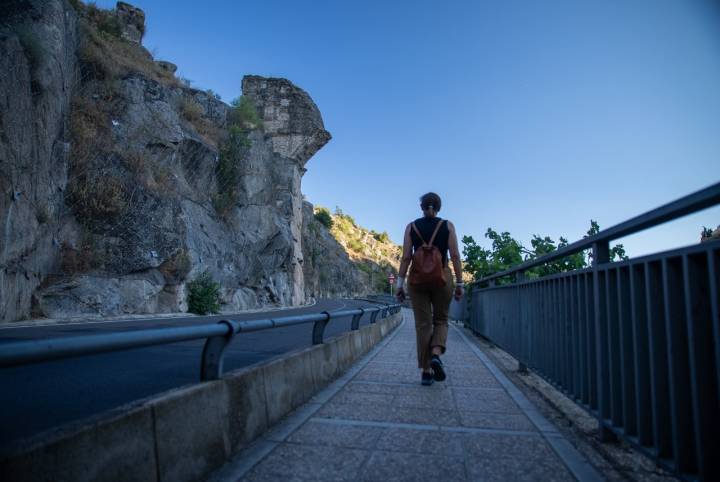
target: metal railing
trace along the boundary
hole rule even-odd
[[[152,329],[142,329],[104,334],[69,337],[63,337],[7,343],[0,346],[0,368],[16,366],[49,361],[58,359],[124,350],[193,340],[206,339],[201,358],[200,380],[211,380],[221,378],[223,371],[224,352],[235,336],[244,333],[302,324],[313,323],[312,344],[322,344],[325,328],[330,320],[345,317],[351,317],[351,330],[358,330],[360,321],[363,315],[370,314],[370,324],[376,323],[378,317],[384,318],[401,310],[399,304],[388,304],[384,306],[302,315],[242,321],[222,320],[217,323]]]
[[[609,263],[609,242],[613,240],[720,203],[720,187],[718,183],[551,253],[508,270],[482,279],[473,286],[467,320],[468,327],[518,358],[521,372],[529,367],[597,417],[603,439],[621,437],[658,460],[662,465],[690,479],[717,480],[720,476],[720,241],[713,241],[629,260]],[[530,280],[524,274],[528,269],[590,248],[593,254],[593,267]],[[497,285],[498,278],[510,279],[508,284]]]

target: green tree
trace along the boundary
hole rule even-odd
[[[472,236],[463,236],[462,241],[463,246],[462,251],[464,258],[464,270],[474,277],[477,280],[494,273],[490,266],[491,251],[485,249],[478,245]]]
[[[610,248],[610,261],[621,260],[628,260],[623,244],[617,244]],[[599,224],[594,220],[590,219],[591,226],[587,233],[584,237],[585,238],[598,234],[600,230]],[[592,257],[590,253],[588,253],[588,264],[591,264],[592,260]]]
[[[477,280],[490,275],[507,270],[529,260],[537,259],[564,247],[569,244],[567,239],[561,236],[556,244],[554,240],[548,236],[533,235],[531,242],[532,249],[528,249],[506,232],[499,233],[489,227],[484,236],[492,241],[492,249],[486,249],[478,245],[471,235],[462,237],[464,264],[464,269]],[[579,252],[551,262],[529,269],[526,273],[527,278],[535,278],[584,268],[588,265],[585,252]],[[610,251],[611,261],[628,259],[622,243],[612,247]],[[598,233],[600,229],[597,221],[591,220],[591,226],[585,237],[591,236]]]

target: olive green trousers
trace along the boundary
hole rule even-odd
[[[415,320],[418,367],[424,369],[429,369],[432,353],[432,348],[436,346],[441,348],[441,353],[445,353],[448,330],[448,312],[454,289],[452,274],[449,267],[445,267],[445,273],[447,282],[444,287],[432,289],[421,289],[411,284],[408,287],[410,297]]]

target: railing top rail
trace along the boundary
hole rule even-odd
[[[543,264],[560,259],[587,249],[592,248],[593,244],[607,243],[611,241],[661,224],[715,205],[720,203],[720,182],[700,190],[604,230],[592,236],[577,241],[564,247],[538,258],[527,261],[515,267],[480,279],[477,283],[488,281],[524,271]]]
[[[103,334],[52,338],[5,343],[0,345],[0,368],[75,356],[86,355],[186,341],[202,339],[217,336],[228,336],[241,333],[282,327],[356,315],[367,314],[399,306],[395,304],[384,307],[361,308],[332,312],[325,312],[276,318],[237,321],[225,320],[218,323],[208,323],[177,327],[139,329]]]

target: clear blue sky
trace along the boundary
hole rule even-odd
[[[697,0],[627,0],[349,1],[234,1],[134,0],[147,13],[146,47],[158,57],[179,64],[179,74],[192,80],[194,86],[214,89],[227,101],[240,94],[240,79],[246,74],[286,77],[307,91],[316,102],[334,139],[309,161],[302,189],[311,202],[333,208],[338,205],[365,227],[387,232],[399,242],[406,222],[419,215],[417,196],[432,189],[444,198],[443,216],[452,220],[461,234],[470,234],[483,244],[486,227],[507,231],[528,245],[532,234],[581,238],[593,217],[605,228],[720,180],[720,2]],[[720,225],[720,208],[716,208],[623,240],[631,256],[698,242],[701,225]],[[112,7],[115,2],[99,1],[99,6]]]

